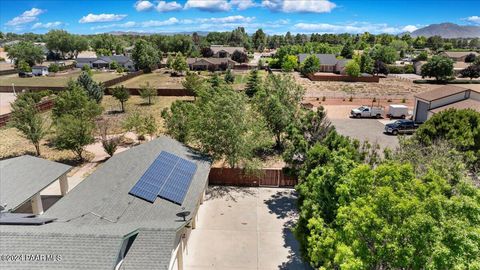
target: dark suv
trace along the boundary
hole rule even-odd
[[[386,125],[385,128],[385,133],[390,134],[396,135],[401,133],[402,134],[412,134],[418,127],[418,126],[414,121],[410,120],[398,120],[394,122]]]

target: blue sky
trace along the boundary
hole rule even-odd
[[[479,0],[435,0],[346,0],[189,0],[166,1],[94,0],[43,0],[1,0],[0,5],[0,31],[22,33],[26,32],[43,33],[51,29],[64,29],[73,33],[90,34],[114,31],[158,32],[226,31],[242,26],[250,33],[259,28],[270,34],[290,32],[295,33],[362,33],[366,31],[373,33],[396,33],[413,30],[433,23],[450,22],[466,25],[480,25]]]

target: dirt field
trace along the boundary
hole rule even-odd
[[[21,78],[16,74],[0,76],[0,85],[5,86],[11,86],[13,82],[15,85],[22,86],[65,86],[70,79],[75,79],[82,73],[78,70],[70,73],[58,74],[55,76],[42,76],[26,78]],[[93,74],[93,79],[96,81],[101,82],[105,81],[121,76],[121,75],[115,72],[107,72],[95,71]]]
[[[173,77],[164,69],[160,69],[150,73],[141,75],[121,83],[118,85],[123,85],[128,88],[140,88],[143,84],[149,83],[151,87],[158,88],[182,88],[182,82],[184,79],[184,77]]]
[[[320,81],[315,82],[308,79],[295,72],[294,76],[298,83],[305,87],[306,91],[306,97],[322,98],[324,96],[327,98],[348,98],[351,96],[358,98],[373,98],[373,97],[386,99],[390,98],[395,99],[401,99],[403,98],[412,99],[414,93],[424,92],[435,88],[435,86],[424,84],[415,84],[410,80],[393,77],[389,77],[384,79],[380,79],[379,83],[344,82]]]

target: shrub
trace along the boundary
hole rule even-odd
[[[231,57],[231,59],[239,63],[244,63],[248,61],[248,57],[247,54],[241,51],[237,50],[235,50]]]
[[[148,101],[148,105],[151,105],[152,103],[152,98],[157,95],[157,90],[154,88],[150,86],[149,82],[145,83],[147,84],[142,85],[140,90],[139,91],[140,96]]]
[[[347,74],[350,76],[354,77],[358,77],[361,75],[360,71],[360,67],[358,63],[355,61],[349,61],[346,65],[345,69]]]
[[[305,76],[317,72],[320,68],[320,60],[315,56],[317,55],[311,55],[307,57],[301,65],[301,73]]]
[[[26,61],[22,60],[18,62],[17,66],[18,70],[22,71],[23,72],[31,72],[32,70],[32,69],[29,64]]]
[[[102,139],[102,145],[105,152],[111,157],[116,151],[119,143],[119,139],[117,138],[113,138],[111,139]]]
[[[50,72],[55,73],[59,72],[60,68],[59,68],[58,64],[53,63],[49,65],[48,70]]]

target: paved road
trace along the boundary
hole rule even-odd
[[[184,266],[186,270],[229,269],[243,270],[252,269],[311,269],[301,261],[298,244],[290,229],[297,217],[295,203],[296,197],[293,189],[265,188],[208,187],[207,199],[200,207],[197,228],[192,231],[187,246]]]

